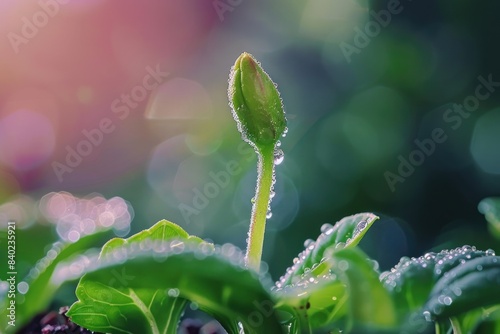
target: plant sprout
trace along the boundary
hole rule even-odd
[[[230,73],[228,95],[233,115],[243,139],[253,146],[258,156],[258,172],[256,192],[253,202],[246,257],[246,262],[249,267],[259,272],[265,231],[266,219],[271,216],[270,206],[271,194],[274,182],[274,171],[275,163],[281,163],[284,153],[278,148],[280,137],[287,133],[286,120],[282,101],[276,86],[257,61],[248,53],[242,53],[236,61]]]

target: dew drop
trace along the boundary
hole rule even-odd
[[[349,266],[349,263],[347,261],[343,260],[338,263],[338,268],[343,271],[344,271],[348,270]]]
[[[304,247],[307,248],[314,243],[314,240],[310,239],[308,239],[304,241]]]
[[[494,256],[496,255],[494,250],[490,249],[489,249],[485,251],[485,254],[488,256]]]
[[[283,162],[284,158],[284,154],[282,150],[280,149],[276,149],[274,152],[274,163],[275,165],[279,165]]]
[[[452,289],[453,293],[457,296],[460,296],[462,294],[462,290],[458,287],[453,287]]]
[[[335,249],[340,249],[345,248],[346,244],[344,242],[340,242],[335,245]]]
[[[432,252],[428,253],[427,252],[424,256],[425,261],[426,260],[430,260],[434,259],[436,254]]]
[[[333,227],[331,224],[325,223],[327,224],[323,224],[320,229],[321,233],[325,233]]]
[[[466,252],[470,252],[472,249],[472,247],[468,245],[464,245],[462,248],[462,251]]]
[[[29,287],[28,283],[27,283],[23,281],[21,282],[17,285],[17,290],[18,288],[19,293],[24,294],[28,293]]]
[[[367,225],[367,221],[363,220],[361,221],[357,224],[356,230],[358,231],[358,232],[363,230]]]
[[[168,296],[173,297],[178,297],[180,292],[178,291],[180,290],[173,288],[175,289],[169,289],[168,292]]]
[[[270,199],[273,199],[274,198],[276,194],[274,190],[271,190],[270,193]]]
[[[281,147],[282,143],[281,145],[281,141],[277,141],[276,143],[276,147]]]
[[[272,212],[270,211],[268,211],[266,215],[266,219],[270,219],[272,216]]]
[[[482,271],[483,269],[483,267],[481,265],[477,265],[476,268],[478,271]]]
[[[251,202],[253,205],[256,201],[255,197],[254,196],[251,200]]]
[[[423,314],[424,317],[427,322],[431,322],[433,321],[433,317],[432,317],[430,312],[428,311],[424,311]]]
[[[371,263],[374,270],[377,271],[379,270],[379,263],[375,260],[370,260]]]
[[[286,136],[288,132],[288,127],[285,127],[285,128],[283,132],[282,137],[286,137]]]

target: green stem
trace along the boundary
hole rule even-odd
[[[461,326],[460,323],[456,317],[451,317],[450,320],[453,330],[453,333],[456,334],[462,334]]]
[[[246,263],[247,267],[251,268],[258,272],[259,272],[262,253],[266,222],[266,218],[270,197],[270,192],[273,184],[274,160],[274,144],[260,149],[258,153],[258,174],[255,200],[253,204],[248,240],[246,258]]]

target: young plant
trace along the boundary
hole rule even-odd
[[[326,224],[321,227],[321,233],[315,241],[306,240],[305,247],[277,283],[272,284],[268,276],[259,272],[266,223],[274,180],[275,159],[282,160],[282,154],[279,150],[279,139],[287,130],[283,106],[275,85],[251,55],[243,53],[237,60],[231,71],[228,94],[234,117],[244,140],[251,144],[259,156],[256,195],[254,199],[246,255],[233,245],[217,246],[190,235],[174,223],[162,220],[152,227],[126,239],[115,238],[105,243],[96,261],[86,261],[81,269],[85,274],[79,281],[76,291],[77,300],[66,313],[72,321],[92,331],[111,333],[130,333],[175,334],[184,310],[188,304],[215,317],[229,334],[250,333],[416,333],[470,333],[486,321],[490,333],[500,333],[500,258],[491,250],[481,251],[469,246],[424,255],[418,258],[404,258],[390,271],[379,273],[377,264],[356,246],[379,217],[371,213],[362,213],[343,218],[334,225]],[[490,221],[498,221],[499,201],[487,200],[480,207]],[[48,266],[48,273],[40,273],[39,277],[46,277],[37,286],[53,281],[54,271]],[[62,270],[57,275],[59,285],[75,277]],[[32,315],[43,307],[39,306],[25,314]],[[36,304],[35,297],[25,297]],[[53,287],[44,296],[52,294]]]
[[[270,207],[271,193],[273,192],[275,160],[281,162],[283,158],[283,152],[277,148],[281,136],[287,132],[285,115],[283,105],[276,86],[267,74],[250,54],[244,52],[236,61],[230,73],[228,95],[233,115],[243,139],[254,148],[258,156],[258,170],[256,194],[253,200],[253,204],[246,257],[247,266],[259,272],[265,231],[266,220],[270,214]]]

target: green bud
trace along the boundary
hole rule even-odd
[[[265,146],[275,145],[286,129],[286,119],[282,102],[275,84],[252,55],[243,52],[238,58],[231,70],[229,81],[228,95],[234,118],[238,124],[238,128],[244,140],[252,144],[259,149]]]

